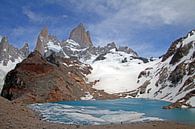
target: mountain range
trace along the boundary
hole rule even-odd
[[[94,46],[90,36],[90,32],[86,30],[83,24],[80,24],[71,31],[68,39],[60,41],[53,35],[49,34],[48,28],[43,28],[38,36],[36,45],[34,50],[30,54],[28,44],[26,44],[20,49],[14,47],[10,45],[7,37],[2,37],[0,45],[0,72],[1,76],[0,81],[0,85],[3,86],[1,96],[13,101],[17,101],[25,103],[46,102],[62,101],[66,100],[107,99],[132,97],[158,99],[172,102],[172,104],[163,108],[195,107],[195,71],[195,31],[191,31],[184,37],[180,38],[173,42],[165,54],[158,58],[147,58],[141,57],[132,49],[126,46],[117,46],[115,42],[109,43],[105,46]]]

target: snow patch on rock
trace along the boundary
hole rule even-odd
[[[93,96],[88,92],[86,92],[84,97],[81,97],[81,100],[92,100],[93,98]]]
[[[193,107],[195,107],[195,97],[190,98],[187,102],[188,103]]]
[[[60,45],[56,45],[52,42],[48,42],[47,45],[48,45],[48,49],[49,49],[55,52],[58,52],[62,51],[62,47],[61,49]]]

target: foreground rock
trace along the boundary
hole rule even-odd
[[[90,73],[91,67],[83,64],[76,60],[71,59],[67,59],[56,56],[55,57],[55,53],[51,55],[45,59],[37,50],[29,55],[27,59],[18,64],[15,69],[9,72],[6,77],[4,86],[2,90],[1,96],[2,96],[10,100],[18,101],[24,103],[50,102],[70,100],[91,99],[104,99],[115,98],[115,96],[107,94],[102,91],[99,91],[92,88],[92,84],[86,83],[86,79],[85,76]]]

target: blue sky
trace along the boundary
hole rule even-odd
[[[170,46],[171,42],[180,37],[185,35],[189,31],[195,28],[195,0],[1,0],[0,5],[0,35],[4,36],[4,35],[8,36],[9,40],[14,46],[21,47],[25,41],[30,44],[30,48],[33,49],[38,35],[41,29],[46,26],[49,28],[49,33],[57,36],[60,40],[67,39],[71,29],[80,23],[84,23],[87,29],[90,31],[93,42],[96,45],[105,45],[105,44],[113,41],[120,45],[127,45],[135,50],[142,56],[159,56],[166,52],[167,48]]]

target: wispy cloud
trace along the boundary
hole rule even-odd
[[[92,39],[96,45],[104,45],[109,42],[115,42],[120,45],[128,45],[143,55],[152,55],[152,53],[160,55],[166,51],[167,47],[171,41],[182,33],[177,30],[180,30],[184,32],[189,29],[193,29],[195,21],[195,7],[194,9],[195,1],[193,0],[123,0],[60,0],[42,0],[40,5],[39,0],[35,0],[32,2],[15,2],[20,6],[13,6],[11,10],[18,13],[18,17],[14,18],[17,22],[9,22],[14,20],[10,16],[9,19],[5,13],[4,20],[0,20],[0,27],[5,29],[0,30],[3,35],[2,30],[6,30],[10,29],[9,35],[16,37],[15,41],[22,41],[27,40],[33,43],[41,28],[45,26],[49,27],[51,33],[63,39],[68,35],[73,26],[81,22],[87,23],[87,28],[91,33]],[[7,6],[1,6],[6,8],[10,6],[8,2]],[[33,34],[35,39],[31,39]],[[3,17],[4,12],[0,13]],[[167,45],[158,45],[164,43]],[[169,42],[167,44],[163,41]],[[158,49],[158,52],[154,51]],[[9,13],[8,9],[7,13]]]
[[[93,12],[104,17],[105,19],[109,19],[113,21],[114,22],[118,20],[122,23],[127,21],[131,23],[133,22],[144,24],[154,25],[173,24],[180,24],[183,22],[191,22],[195,20],[194,15],[195,17],[195,13],[192,13],[195,11],[194,4],[195,6],[195,1],[193,0],[171,0],[173,1],[167,0],[139,0],[135,1],[131,0],[125,0],[121,1],[115,0],[95,0],[92,2],[89,0],[71,0],[72,4],[76,5],[75,8],[82,10]],[[66,3],[62,4],[60,5],[66,5],[64,4]]]
[[[26,15],[29,19],[30,20],[33,22],[42,22],[45,18],[42,16],[38,14],[36,14],[32,11],[29,9],[24,7],[23,10],[24,15]]]
[[[27,16],[30,21],[36,23],[46,23],[50,22],[54,23],[56,21],[66,19],[68,18],[68,15],[65,14],[61,15],[54,16],[50,16],[47,14],[43,14],[32,11],[31,9],[27,7],[23,7],[23,14]]]
[[[137,51],[143,53],[148,52],[143,55],[148,55],[153,52],[156,54],[161,55],[164,51],[159,48],[158,52],[151,51],[153,48],[145,46],[155,46],[154,42],[144,42],[141,40],[144,35],[139,35],[140,32],[149,29],[156,29],[160,31],[161,27],[170,26],[175,26],[179,28],[180,26],[184,26],[195,23],[195,7],[194,9],[195,1],[193,0],[151,0],[139,0],[135,1],[131,0],[125,0],[121,1],[117,0],[95,0],[91,3],[90,0],[72,0],[72,4],[74,4],[76,9],[81,11],[92,12],[100,16],[102,19],[97,22],[89,25],[89,30],[93,30],[91,35],[94,35],[97,44],[102,44],[102,42],[109,42],[114,41],[120,44],[124,45],[128,44],[129,46],[134,47]],[[140,50],[140,46],[144,46],[141,48]]]

